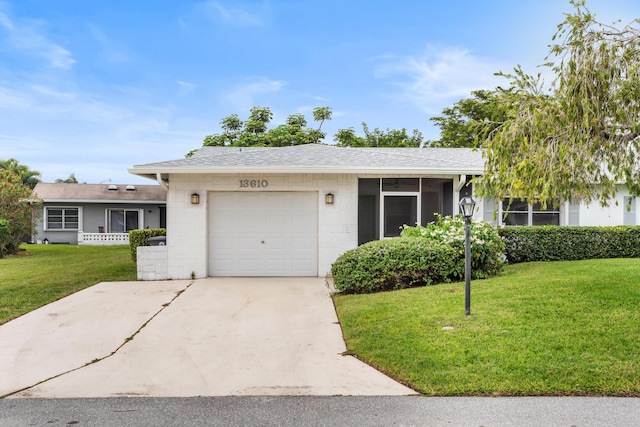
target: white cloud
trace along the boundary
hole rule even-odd
[[[189,89],[193,89],[197,87],[197,85],[196,84],[181,80],[178,80],[177,82],[181,87]]]
[[[25,139],[23,138],[17,137],[13,135],[0,134],[0,141],[6,141],[9,143],[20,143],[25,142]]]
[[[88,93],[68,91],[62,91],[49,86],[38,84],[32,84],[23,91],[23,97],[30,100],[30,108],[33,113],[38,113],[49,118],[57,118],[62,121],[71,120],[81,120],[86,123],[112,123],[128,119],[131,115],[131,111],[111,102],[99,99],[96,95]]]
[[[101,47],[101,57],[106,61],[112,63],[122,63],[128,60],[128,56],[124,49],[116,46],[112,40],[101,30],[94,25],[88,24],[87,26],[91,34]]]
[[[252,107],[256,105],[256,98],[261,95],[277,93],[286,85],[286,82],[277,80],[272,80],[262,77],[256,78],[252,81],[237,87],[225,96],[224,98],[234,109],[242,111],[247,111]]]
[[[23,109],[28,107],[29,103],[20,92],[10,88],[0,86],[0,109],[6,108],[9,109]]]
[[[488,59],[480,58],[472,55],[470,51],[457,48],[439,49],[431,47],[418,55],[402,57],[387,55],[378,59],[384,63],[376,69],[376,77],[387,79],[400,88],[400,92],[391,96],[397,100],[409,101],[426,113],[438,112],[445,106],[460,99],[468,97],[472,91],[482,89],[491,89],[505,82],[504,78],[498,77],[493,74],[499,71],[508,71],[512,68]]]
[[[253,5],[239,6],[236,1],[233,6],[224,5],[221,1],[210,0],[198,5],[197,8],[203,10],[211,19],[220,20],[227,24],[237,26],[248,27],[264,26],[265,20],[261,13],[265,11],[265,3],[260,8]]]
[[[127,173],[127,168],[134,164],[184,157],[185,153],[201,144],[209,119],[189,114],[187,122],[171,108],[149,104],[144,96],[137,98],[135,92],[119,89],[120,95],[112,93],[111,98],[92,92],[85,92],[38,83],[16,85],[10,89],[0,84],[0,154],[2,158],[16,157],[22,163],[42,172],[45,182],[63,178],[74,172],[80,181],[99,182],[111,177],[115,182],[138,182],[137,178]],[[120,103],[121,98],[127,100],[126,105]]]
[[[178,80],[177,83],[179,87],[179,95],[185,95],[194,91],[197,87],[197,85],[193,83],[181,80]]]
[[[51,67],[67,70],[71,68],[76,61],[72,56],[71,52],[63,47],[49,40],[45,33],[45,26],[42,21],[32,20],[13,20],[6,14],[0,11],[0,29],[3,29],[7,36],[7,40],[10,46],[22,53],[38,57],[47,61]]]

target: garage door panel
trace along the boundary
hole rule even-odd
[[[290,229],[292,234],[301,234],[305,235],[308,234],[308,230],[315,227],[312,227],[309,223],[305,223],[295,219],[293,219],[287,224]]]
[[[259,273],[261,268],[261,259],[256,257],[252,258],[244,257],[246,258],[241,258],[237,260],[236,265],[235,264],[236,269],[241,268],[242,270],[247,272],[247,275],[255,275]]]
[[[209,224],[212,229],[220,230],[224,230],[225,228],[229,229],[236,228],[240,224],[240,220],[236,218],[229,218],[229,215],[225,212],[221,212],[221,214],[214,217],[210,219],[210,223]]]
[[[250,274],[246,275],[254,275],[260,271],[261,260],[257,257],[246,257],[241,259],[235,258],[220,258],[215,260],[210,267],[214,268],[221,276],[224,272],[225,275],[232,275],[241,265],[243,270]]]
[[[288,262],[281,259],[269,259],[265,260],[265,265],[266,275],[271,276],[285,276],[290,269],[288,269]]]
[[[236,247],[238,243],[237,240],[232,237],[222,237],[221,235],[218,239],[220,245],[225,247],[234,248]]]
[[[316,242],[313,240],[309,238],[295,238],[290,241],[291,247],[293,249],[297,251],[304,250],[310,251],[314,251],[314,247],[313,246]]]
[[[267,193],[263,192],[261,193],[254,193],[260,197],[267,194],[271,202],[271,203],[262,207],[266,210],[277,211],[279,208],[288,202],[292,193],[284,192],[275,192]]]
[[[292,267],[294,271],[306,271],[310,268],[312,268],[312,266],[309,260],[299,260],[296,259],[292,260]]]
[[[255,238],[247,237],[249,238],[235,237],[237,244],[236,249],[243,251],[256,251],[260,250],[260,242]]]
[[[284,239],[280,237],[276,238],[272,237],[266,240],[264,244],[265,246],[265,250],[270,251],[282,251],[287,249],[287,241]]]
[[[269,229],[274,229],[281,230],[286,227],[290,225],[290,218],[286,217],[281,217],[276,213],[272,213],[267,212],[259,214],[263,216],[264,226],[271,228]]]
[[[229,206],[229,209],[233,209],[236,206],[242,209],[250,209],[254,207],[257,199],[258,201],[261,197],[261,193],[254,193],[248,192],[246,193],[230,193],[232,199],[237,203],[233,206]]]
[[[227,233],[232,234],[241,229],[250,230],[260,230],[262,227],[259,222],[259,218],[256,219],[256,213],[234,211],[230,210],[222,210],[210,220],[210,227],[215,230],[219,230],[219,233]]]
[[[230,193],[211,193],[209,199],[209,274],[213,276],[317,276],[317,193],[307,192],[232,192]]]
[[[228,275],[233,273],[237,268],[237,260],[233,259],[218,259],[212,264],[211,268],[213,268],[221,274],[219,275]]]
[[[239,251],[257,251],[259,248],[258,242],[254,239],[250,238],[244,238],[233,236],[221,236],[217,238],[220,248],[227,248],[227,251],[231,253]],[[222,252],[219,254],[222,256]]]

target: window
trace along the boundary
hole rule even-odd
[[[631,226],[636,225],[636,207],[637,203],[635,198],[628,196],[624,196],[623,209],[624,207],[623,220],[623,225]]]
[[[409,195],[396,196],[386,195],[384,198],[384,237],[394,237],[399,235],[401,230],[404,225],[414,226],[417,221],[417,196]]]
[[[380,197],[380,179],[364,178],[360,178],[358,182],[359,193],[358,194],[358,244],[360,245],[367,242],[379,239],[380,231],[379,221],[380,215],[380,209],[379,205]]]
[[[573,226],[579,226],[580,224],[580,205],[576,203],[569,203],[568,208],[568,224],[566,225]]]
[[[453,180],[444,178],[358,178],[358,245],[381,238],[395,237],[399,235],[404,225],[413,226],[418,222],[425,224],[436,219],[438,214],[445,215],[452,215],[454,206],[453,197]]]
[[[551,206],[547,205],[545,210],[541,203],[536,203],[530,204],[523,200],[517,199],[504,199],[501,208],[502,214],[502,225],[530,226],[547,225],[559,225],[560,215],[559,206],[555,205]]]
[[[381,183],[381,192],[383,203],[381,215],[383,223],[381,231],[383,237],[394,237],[399,235],[404,225],[414,226],[418,220],[418,199],[420,188],[420,182],[419,178],[382,178]]]
[[[45,208],[46,226],[46,230],[78,230],[79,226],[79,208]]]
[[[419,178],[382,178],[382,192],[415,192],[419,191]]]
[[[123,233],[140,228],[139,225],[139,210],[113,209],[108,209],[107,214],[108,232],[113,233]]]

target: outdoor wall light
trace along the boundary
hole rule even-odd
[[[200,201],[199,194],[197,193],[193,193],[191,196],[191,204],[198,205]]]
[[[327,193],[325,196],[325,203],[329,205],[335,204],[334,203],[334,195],[331,193]]]

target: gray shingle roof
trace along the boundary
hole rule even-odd
[[[159,185],[140,185],[130,186],[119,184],[80,184],[58,183],[45,183],[39,182],[34,189],[34,193],[41,199],[46,202],[81,201],[90,201],[114,203],[130,203],[139,202],[141,203],[162,202],[166,201],[166,190]],[[115,190],[109,190],[109,187],[116,188]]]
[[[409,173],[413,172],[434,173],[457,173],[480,174],[484,169],[484,162],[481,152],[466,148],[359,148],[339,147],[331,145],[309,144],[305,145],[282,147],[203,147],[188,158],[138,165],[128,170],[132,173],[145,176],[157,173],[221,173],[244,172],[285,172],[332,173]]]

